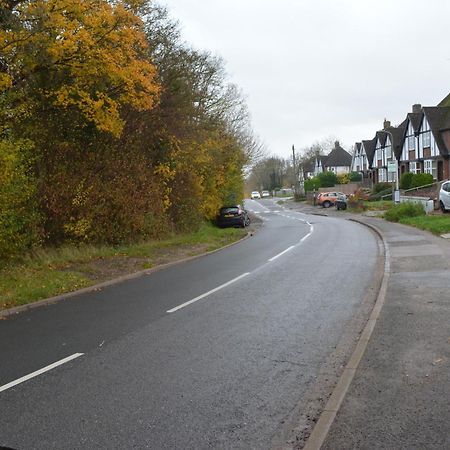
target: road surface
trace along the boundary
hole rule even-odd
[[[260,449],[275,448],[290,438],[291,427],[307,425],[335,381],[345,358],[353,348],[354,340],[368,313],[374,290],[373,279],[378,257],[378,244],[373,234],[361,225],[342,219],[309,215],[285,210],[272,199],[246,201],[246,207],[263,220],[262,228],[253,236],[224,250],[94,292],[78,296],[47,307],[38,308],[0,321],[0,406],[0,445],[18,449],[211,449]]]

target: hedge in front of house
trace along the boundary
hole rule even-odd
[[[425,211],[423,206],[419,203],[407,202],[394,205],[385,212],[384,218],[392,222],[398,222],[402,219],[408,217],[415,217],[425,215]]]
[[[417,174],[413,174],[413,176],[411,182],[411,188],[414,188],[429,185],[433,183],[433,178],[432,174],[426,173],[419,173]]]

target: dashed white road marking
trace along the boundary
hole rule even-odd
[[[210,295],[211,294],[216,292],[249,275],[250,273],[251,272],[247,272],[223,284],[193,299],[178,306],[167,311],[167,313],[172,313],[177,311],[181,309]]]
[[[60,360],[45,367],[29,374],[22,377],[0,387],[0,392],[4,391],[24,382],[35,377],[53,369],[72,360],[84,355],[84,353],[76,353],[72,355]]]
[[[294,245],[291,246],[278,254],[268,260],[269,261],[271,262],[278,258],[284,254],[291,250],[296,246]]]

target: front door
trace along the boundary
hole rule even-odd
[[[437,165],[437,179],[438,181],[442,181],[444,177],[443,172],[443,162],[442,160],[438,160]]]

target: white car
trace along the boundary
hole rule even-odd
[[[270,197],[270,192],[266,190],[263,190],[261,194],[262,196],[262,198]]]
[[[450,211],[450,181],[445,181],[447,182],[442,183],[439,194],[439,202],[441,210],[444,212]]]
[[[251,199],[260,199],[261,197],[260,193],[257,191],[252,191],[251,194]]]

